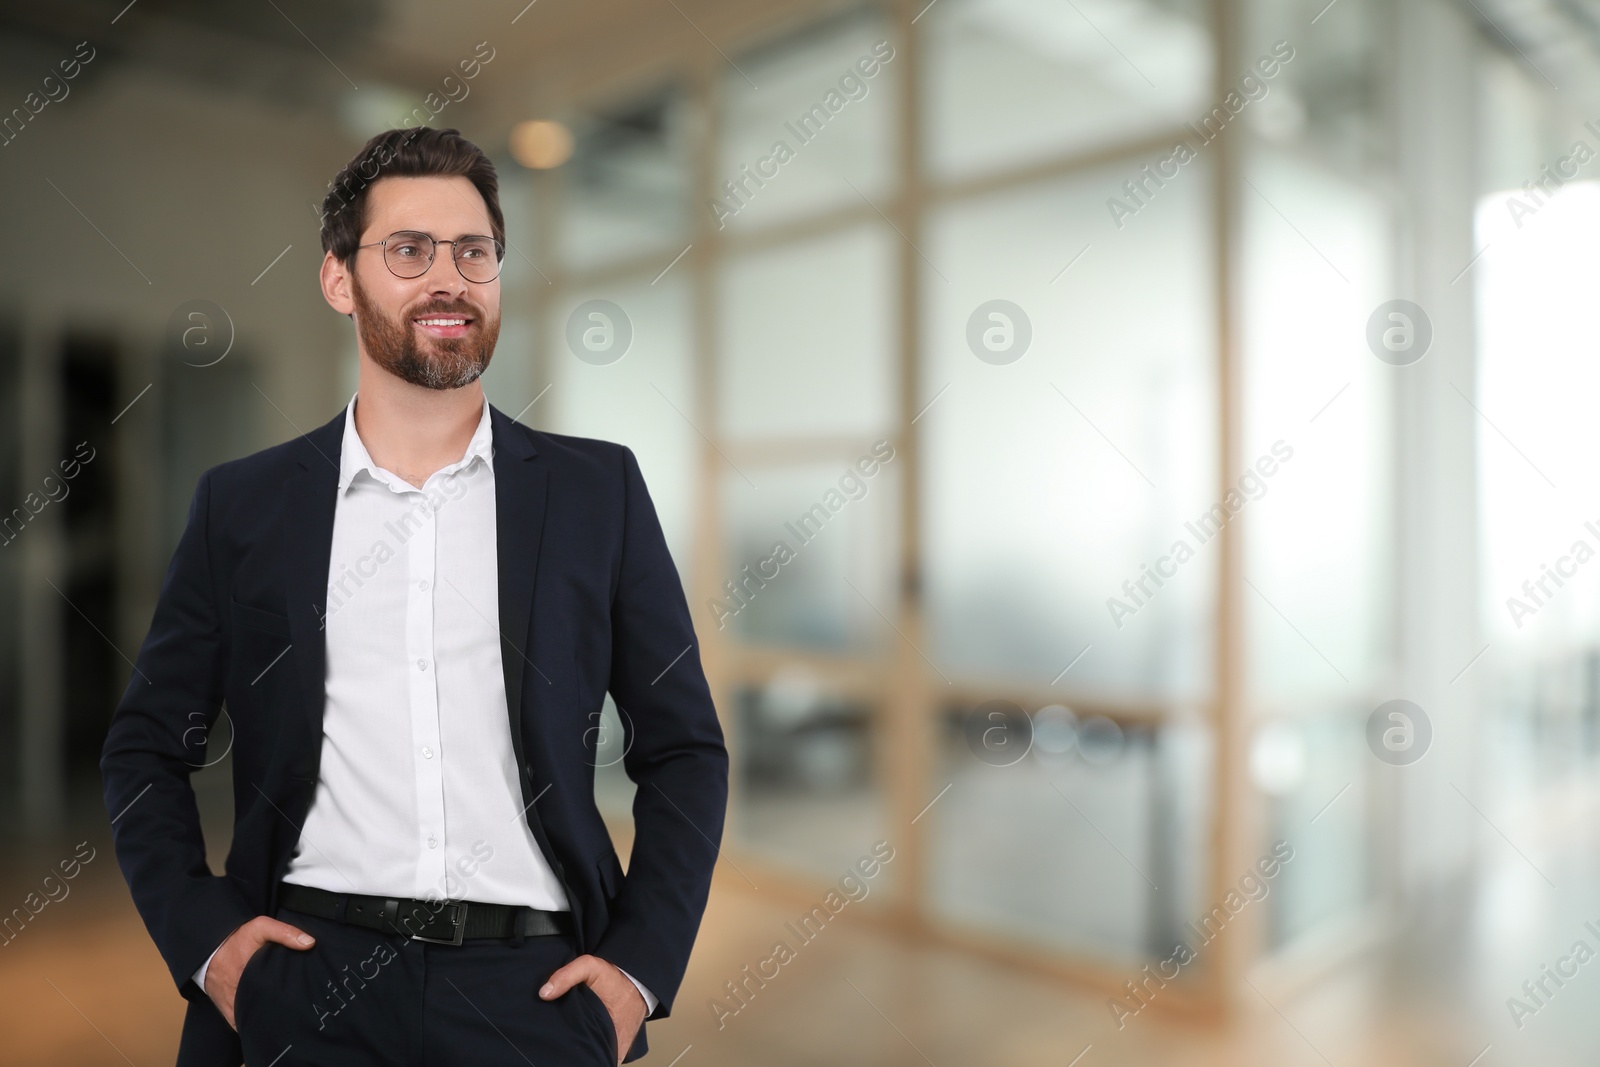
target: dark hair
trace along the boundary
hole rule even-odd
[[[374,136],[334,178],[322,203],[320,239],[323,249],[347,264],[356,252],[365,223],[365,205],[369,188],[382,177],[464,176],[470,180],[484,199],[492,225],[492,236],[505,246],[505,223],[498,199],[498,183],[494,165],[478,146],[460,135],[459,130],[424,127],[392,129]]]

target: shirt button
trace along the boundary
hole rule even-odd
[[[429,583],[426,579],[419,581],[418,585],[420,590],[426,591],[429,587]]]
[[[417,662],[418,669],[425,671],[427,668],[427,663],[426,659],[418,659]]]
[[[437,847],[437,839],[433,836],[428,837],[428,847],[431,849]]]
[[[421,751],[425,758],[430,759],[433,757],[433,750],[429,747],[425,746]]]

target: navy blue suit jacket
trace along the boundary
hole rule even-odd
[[[651,1019],[669,1015],[707,900],[727,803],[727,755],[680,580],[633,452],[617,443],[533,431],[490,406],[496,487],[499,618],[510,731],[531,833],[567,891],[581,948],[632,974],[660,999]],[[312,433],[204,472],[198,483],[183,534],[165,576],[152,623],[104,743],[101,765],[116,854],[139,912],[188,1005],[178,1067],[237,1067],[242,1057],[237,1035],[191,976],[235,927],[277,907],[277,887],[293,853],[318,780],[325,692],[324,614],[344,418],[342,413]],[[638,785],[633,806],[635,837],[626,877],[594,800],[595,726],[607,690],[623,713],[626,773]],[[234,833],[222,876],[209,870],[189,775],[206,761],[206,741],[224,704],[233,733]],[[625,1059],[637,1059],[648,1050],[643,1026]],[[530,997],[544,976],[529,975]]]

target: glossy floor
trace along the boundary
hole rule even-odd
[[[1384,949],[1365,953],[1294,996],[1249,994],[1236,1020],[1205,1022],[1149,1010],[1118,1031],[1101,994],[950,949],[901,938],[847,910],[790,960],[738,1013],[719,1020],[711,1005],[744,967],[764,959],[797,911],[793,897],[758,888],[724,864],[673,1017],[651,1026],[652,1063],[667,1065],[867,1065],[1020,1067],[1160,1064],[1164,1067],[1292,1067],[1296,1065],[1474,1067],[1591,1065],[1600,1057],[1600,958],[1581,966],[1571,955],[1576,941],[1600,948],[1586,921],[1600,929],[1600,796],[1593,771],[1574,769],[1514,811],[1495,813],[1497,829],[1484,828],[1482,875],[1420,908]],[[62,899],[49,904],[0,951],[0,1015],[5,1019],[0,1063],[42,1067],[172,1063],[184,1006],[134,911],[93,808],[85,808],[82,835],[59,834],[66,845],[13,846],[1,882],[10,900],[19,901],[83,839],[95,850]],[[1541,982],[1544,964],[1575,974],[1531,1000],[1521,984]],[[1506,1002],[1513,996],[1535,1009],[1514,1020]]]

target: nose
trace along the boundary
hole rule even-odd
[[[441,244],[436,247],[433,260],[422,277],[431,296],[462,296],[467,292],[468,283],[455,264],[453,256],[453,245]]]

